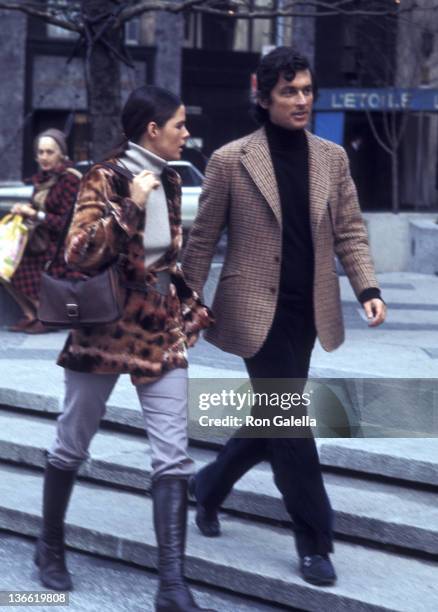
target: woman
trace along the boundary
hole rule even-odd
[[[70,211],[76,200],[81,174],[73,168],[67,156],[67,146],[64,134],[56,129],[49,129],[39,135],[35,141],[36,160],[39,166],[39,172],[31,178],[35,189],[30,204],[17,204],[12,208],[11,213],[22,215],[33,227],[23,258],[14,274],[10,284],[3,284],[22,310],[24,316],[9,330],[35,334],[51,331],[36,319],[41,278],[41,274],[47,262],[54,256],[58,239]],[[64,276],[66,272],[62,251],[52,270],[55,275]]]
[[[121,373],[129,373],[141,403],[152,454],[152,488],[154,524],[158,544],[160,584],[155,609],[160,612],[185,612],[199,610],[184,580],[183,565],[187,511],[187,480],[193,471],[193,463],[187,453],[187,370],[186,347],[194,343],[200,330],[211,323],[210,313],[186,284],[176,264],[181,242],[180,178],[166,163],[178,159],[189,134],[185,126],[185,109],[178,97],[160,88],[148,86],[134,90],[123,109],[122,124],[126,138],[114,157],[102,164],[95,165],[83,179],[74,217],[66,242],[66,260],[81,272],[96,273],[123,254],[122,281],[127,293],[122,319],[115,323],[71,332],[57,362],[65,368],[65,397],[63,414],[58,419],[56,440],[48,454],[43,497],[43,530],[37,546],[36,560],[43,585],[62,590],[71,588],[71,580],[64,561],[63,521],[77,469],[88,454],[89,444],[98,427],[105,410],[105,404]],[[135,175],[131,183],[115,169],[114,164]]]

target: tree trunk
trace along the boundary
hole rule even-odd
[[[25,90],[26,56],[25,46],[16,42],[25,40],[27,16],[11,12],[1,11],[0,56],[2,60],[1,65],[3,86],[0,90],[1,126],[0,137],[0,180],[22,180],[23,137],[21,126],[25,112]]]
[[[292,19],[292,37],[293,45],[297,47],[303,55],[309,59],[310,64],[314,69],[315,63],[315,48],[316,26],[317,9],[311,5],[305,7],[305,12],[309,13],[310,11],[315,12],[315,17],[301,17],[297,16]],[[278,45],[289,44],[282,40],[277,40]],[[288,25],[283,25],[283,35],[287,32]],[[283,5],[287,3],[282,0]],[[286,20],[282,18],[284,22]]]
[[[121,110],[121,86],[120,63],[116,56],[101,42],[97,41],[92,47],[86,72],[88,104],[90,124],[91,156],[93,161],[99,160],[114,146],[121,136],[120,118]],[[82,4],[84,15],[89,18],[95,18],[105,14],[108,9],[108,2],[104,0],[83,0]],[[106,30],[105,38],[114,48],[119,49],[124,30],[118,30],[114,31]],[[105,18],[90,26],[92,33],[102,27]]]
[[[399,178],[398,155],[398,149],[394,148],[391,153],[392,187],[392,211],[397,214],[399,211]]]

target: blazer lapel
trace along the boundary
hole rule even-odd
[[[320,222],[328,205],[330,179],[329,174],[330,162],[327,150],[323,143],[310,132],[306,131],[309,149],[309,188],[310,210],[310,217],[313,236],[315,240]]]
[[[281,205],[277,183],[265,131],[261,128],[252,135],[243,148],[241,159],[244,166],[269,205],[272,209],[281,228],[282,224]],[[327,150],[323,143],[310,132],[306,131],[309,149],[309,184],[310,216],[313,236],[316,237],[319,225],[328,204],[330,179],[329,174],[330,161]]]
[[[281,206],[277,183],[267,140],[264,129],[262,128],[252,135],[242,150],[242,154],[241,159],[243,164],[254,182],[272,209],[281,228],[282,222]]]

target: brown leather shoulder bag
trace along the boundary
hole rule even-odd
[[[72,208],[59,239],[54,257],[47,263],[45,271],[42,275],[39,300],[38,319],[46,325],[67,329],[106,324],[117,321],[122,315],[125,299],[125,290],[120,280],[120,270],[127,256],[121,255],[115,261],[98,274],[82,279],[55,278],[51,273],[52,265],[57,258],[64,242],[73,217],[74,208]],[[130,182],[134,175],[128,170],[108,162],[99,164],[112,169]]]

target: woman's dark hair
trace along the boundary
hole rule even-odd
[[[131,92],[123,108],[121,117],[122,129],[122,139],[119,143],[105,158],[118,157],[122,155],[128,147],[128,141],[139,143],[145,131],[148,124],[153,121],[160,127],[163,127],[168,120],[173,117],[178,108],[182,105],[181,99],[175,94],[163,88],[151,85],[147,85],[138,88]]]
[[[288,81],[292,81],[295,77],[297,72],[306,70],[310,70],[315,100],[317,93],[317,88],[314,74],[312,70],[308,59],[292,47],[282,46],[273,50],[262,58],[256,72],[257,84],[257,96],[258,100],[268,101],[272,91],[281,75]],[[265,124],[269,118],[269,112],[256,102],[252,110],[253,118],[260,124]]]

